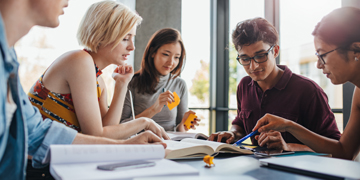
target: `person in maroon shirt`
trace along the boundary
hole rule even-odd
[[[352,160],[359,155],[360,149],[360,76],[359,72],[360,66],[360,9],[353,7],[343,7],[334,10],[323,18],[316,26],[313,32],[315,49],[318,57],[317,66],[328,79],[335,85],[349,82],[355,85],[352,102],[350,118],[342,135],[340,140],[333,140],[310,131],[303,126],[290,120],[277,116],[271,114],[267,114],[258,120],[257,124],[254,128],[261,132],[266,132],[270,130],[275,130],[283,132],[288,132],[315,151],[321,153],[332,154],[333,157]]]
[[[230,131],[218,132],[210,135],[209,140],[224,141],[227,143],[232,143],[243,137],[247,134],[251,133],[258,120],[267,113],[270,113],[291,120],[318,134],[334,139],[339,140],[341,135],[337,127],[334,116],[329,106],[327,97],[323,90],[313,81],[305,77],[292,73],[286,66],[276,65],[275,58],[279,55],[278,34],[274,26],[266,20],[262,18],[254,18],[238,23],[232,35],[232,39],[238,54],[237,60],[242,65],[249,76],[244,77],[240,82],[237,88],[237,101],[238,105],[237,116],[233,122]],[[254,145],[266,146],[268,148],[296,151],[313,151],[289,133],[285,132],[271,131],[267,131],[255,136],[251,140]]]

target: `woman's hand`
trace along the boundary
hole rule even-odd
[[[259,119],[257,123],[253,129],[253,131],[257,129],[260,133],[263,132],[268,132],[271,130],[282,132],[285,132],[291,125],[292,121],[270,114],[266,114],[261,118]]]
[[[160,94],[156,102],[152,105],[152,109],[157,113],[161,112],[162,108],[168,103],[170,103],[175,102],[173,93],[169,90],[165,92]]]
[[[186,132],[187,131],[190,130],[184,125],[186,124],[184,124],[187,119],[188,118],[190,114],[195,114],[195,112],[190,110],[189,111],[185,113],[181,122],[179,125],[179,126],[183,126]],[[201,121],[201,119],[197,118],[195,118],[191,120],[191,124],[190,128],[194,130],[197,128],[194,126],[199,126],[199,123],[197,123]]]
[[[116,83],[120,83],[121,85],[128,84],[132,78],[134,74],[134,73],[133,69],[131,65],[126,65],[126,64],[124,65],[120,65],[116,67],[112,75],[112,76]]]
[[[138,135],[128,139],[124,141],[123,140],[124,144],[159,144],[164,146],[165,149],[166,147],[166,143],[165,143],[157,136],[152,132],[150,131],[146,131],[142,133],[141,133]]]
[[[164,139],[166,140],[170,140],[170,138],[165,131],[163,127],[158,124],[153,120],[149,118],[143,117],[142,118],[134,119],[136,120],[140,120],[141,123],[144,123],[145,127],[144,126],[144,130],[149,130],[151,131],[159,137]]]

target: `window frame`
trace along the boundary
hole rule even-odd
[[[210,134],[219,131],[228,131],[228,116],[229,110],[237,110],[233,108],[229,108],[228,102],[229,80],[229,52],[227,47],[229,43],[229,0],[211,0],[210,21],[210,34],[211,38],[210,51],[211,52],[210,59],[210,108],[189,108],[194,110],[198,109],[205,110],[205,109],[209,110],[209,120],[210,128],[209,130]],[[343,85],[343,109],[332,109],[332,113],[343,113],[343,128],[344,130],[350,116],[350,112],[353,93],[355,86],[349,82]],[[279,37],[281,38],[280,25],[280,19],[279,8],[280,0],[264,0],[264,4],[265,18],[275,26],[279,33]],[[342,0],[342,6],[351,6],[360,7],[360,2],[349,0]],[[275,63],[279,64],[280,60],[280,54]]]

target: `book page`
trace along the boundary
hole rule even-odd
[[[167,150],[175,150],[188,148],[193,147],[199,146],[203,146],[205,145],[199,144],[198,144],[186,142],[180,141],[182,142],[170,140],[164,140],[164,141],[167,145]]]
[[[199,156],[203,157],[203,156],[211,154],[214,152],[212,148],[210,146],[202,144],[198,144],[185,142],[180,141],[164,140],[164,141],[167,145],[165,158],[167,159],[195,157],[199,157]]]
[[[202,139],[206,139],[209,137],[204,134],[200,133],[195,133],[179,132],[167,132],[167,133],[170,138],[170,139],[175,141],[177,140],[181,140],[185,138],[189,138]]]
[[[253,152],[249,150],[241,149],[239,147],[233,146],[229,144],[225,143],[211,141],[195,139],[187,138],[180,141],[183,142],[198,144],[201,144],[211,146],[209,147],[213,148],[214,152],[223,151],[234,152],[238,152],[244,154],[253,154]]]
[[[77,163],[96,162],[126,161],[135,160],[160,159],[164,158],[165,154],[164,146],[160,145],[50,145],[51,160],[51,164]]]
[[[218,147],[219,146],[223,144],[224,144],[226,143],[213,142],[215,141],[202,140],[196,139],[186,138],[182,140],[181,141],[181,142],[185,142],[189,143],[200,144],[210,146],[214,151],[215,152]]]

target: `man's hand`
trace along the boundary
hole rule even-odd
[[[224,131],[220,132],[214,133],[209,136],[208,140],[213,141],[221,142],[224,141],[228,144],[233,143],[235,139],[235,134],[233,132],[229,131]]]
[[[258,140],[258,144],[263,147],[265,146],[269,149],[278,149],[290,151],[290,150],[287,144],[282,137],[281,133],[278,131],[271,131],[273,130],[267,132],[263,132],[259,135],[255,136],[255,139]]]
[[[163,145],[165,149],[167,147],[166,143],[165,143],[156,135],[152,132],[147,130],[147,131],[144,132],[139,134],[140,135],[135,136],[124,141],[124,144],[159,144]]]

